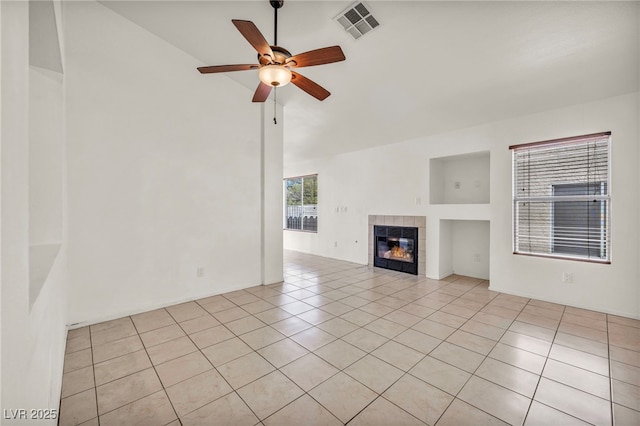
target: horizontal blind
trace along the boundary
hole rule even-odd
[[[607,262],[610,258],[610,210],[609,159],[610,133],[604,133],[510,147],[513,154],[514,251],[518,253],[582,259]]]

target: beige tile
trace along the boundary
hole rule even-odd
[[[614,379],[612,382],[612,400],[616,403],[637,411],[640,411],[640,387],[636,386],[620,381]]]
[[[640,367],[640,352],[635,351],[611,345],[609,347],[609,351],[611,359],[620,362]]]
[[[344,372],[369,388],[380,394],[386,390],[402,376],[405,372],[371,355],[367,355],[343,370]]]
[[[94,381],[93,368],[92,366],[82,368],[63,374],[61,397],[64,398],[81,392],[94,387],[95,385]]]
[[[98,404],[98,412],[101,415],[158,391],[163,388],[153,368],[147,369],[97,387],[96,391]]]
[[[497,341],[500,340],[505,333],[504,329],[473,320],[469,320],[459,329],[482,337]]]
[[[551,342],[533,337],[523,334],[507,331],[500,340],[501,343],[516,347],[542,356],[547,356],[551,347]]]
[[[200,305],[195,302],[187,302],[181,304],[169,306],[166,309],[173,318],[178,322],[182,322],[199,317],[199,316],[208,315],[207,311],[204,310]]]
[[[535,374],[541,374],[546,360],[546,358],[541,356],[521,349],[498,343],[490,353],[489,357],[531,372]]]
[[[235,307],[228,309],[213,313],[213,316],[219,321],[224,324],[225,323],[233,321],[250,315],[248,312],[239,307]]]
[[[515,319],[519,322],[525,323],[549,329],[555,331],[558,327],[560,323],[560,320],[532,314],[523,312]]]
[[[609,376],[609,361],[605,358],[601,357],[577,350],[554,344],[551,349],[549,356],[549,358],[568,364],[578,367],[603,375]]]
[[[275,306],[263,300],[259,300],[243,305],[242,308],[246,311],[251,314],[255,314],[267,311],[273,309]]]
[[[236,393],[233,392],[219,399],[200,408],[181,418],[183,426],[200,426],[205,425],[228,426],[251,426],[256,425],[259,421],[253,413]]]
[[[336,337],[341,337],[355,330],[359,327],[348,321],[344,319],[337,317],[324,322],[318,325],[317,327],[331,334]]]
[[[540,376],[524,370],[491,358],[486,358],[476,371],[475,375],[482,378],[530,398],[532,398],[539,380]]]
[[[240,339],[236,337],[233,338],[226,340],[217,344],[210,346],[202,350],[203,353],[215,367],[219,366],[254,351],[249,346]]]
[[[106,321],[89,326],[90,332],[92,335],[96,333],[106,331],[110,329],[119,329],[133,325],[131,321],[130,317],[122,317],[114,320]]]
[[[610,381],[608,377],[597,374],[590,371],[550,359],[548,359],[544,368],[542,376],[555,381],[595,395],[608,400],[610,399]]]
[[[227,329],[224,325],[220,325],[196,333],[191,335],[190,337],[196,345],[201,349],[232,338],[235,337],[233,333]]]
[[[372,354],[377,357],[405,371],[410,369],[419,361],[424,357],[424,354],[420,352],[393,341],[389,341],[373,351]]]
[[[101,331],[93,331],[93,327],[92,325],[91,340],[91,344],[94,346],[102,345],[106,343],[132,336],[138,334],[131,320],[127,316],[126,321],[121,322],[114,326],[106,329],[97,328]]]
[[[640,424],[640,411],[631,410],[626,407],[617,404],[613,404],[614,422],[615,426],[627,426],[636,425]]]
[[[632,350],[640,353],[640,329],[630,326],[614,323],[609,323],[608,332],[609,330],[609,343],[616,346]]]
[[[281,305],[280,308],[293,315],[296,315],[310,310],[315,308],[313,306],[308,304],[297,300],[291,303]]]
[[[485,356],[469,350],[446,342],[444,342],[431,352],[430,356],[441,360],[469,372],[473,373],[483,360]]]
[[[567,306],[565,309],[565,313],[570,314],[577,315],[589,318],[598,319],[606,319],[606,314],[594,311],[578,308]]]
[[[472,319],[479,322],[497,327],[505,329],[508,329],[513,322],[512,320],[507,319],[494,315],[486,313],[481,311],[476,314]]]
[[[632,327],[640,328],[640,320],[631,318],[623,317],[612,315],[607,315],[607,319],[609,323],[624,325]]]
[[[312,327],[312,324],[311,324],[294,316],[271,324],[271,327],[275,329],[279,332],[286,336],[290,336],[304,330]]]
[[[159,365],[155,367],[158,375],[161,380],[163,385],[167,387],[197,375],[213,368],[210,362],[206,359],[202,353],[198,352],[196,352],[180,357]]]
[[[307,395],[303,395],[294,401],[264,420],[263,422],[265,426],[296,426],[300,425],[311,426],[339,426],[343,424],[327,410]]]
[[[136,328],[138,333],[142,333],[170,325],[175,324],[175,321],[164,308],[155,310],[131,316],[131,318]]]
[[[90,335],[90,328],[89,326],[86,326],[82,327],[68,330],[67,335],[67,340],[70,340],[79,337],[89,337]]]
[[[266,324],[253,316],[249,316],[233,321],[227,323],[224,325],[236,335],[241,335],[259,328],[263,328]]]
[[[222,296],[218,295],[204,299],[201,299],[196,302],[208,312],[212,314],[222,311],[237,307],[234,303],[226,299]]]
[[[99,426],[99,422],[98,417],[96,417],[92,419],[87,421],[80,424],[78,425],[81,426]],[[171,424],[167,426],[176,426]],[[180,425],[176,425],[178,426]]]
[[[453,400],[452,396],[410,375],[405,375],[386,391],[382,396],[424,422],[431,425],[435,424],[442,414]]]
[[[167,388],[166,389],[167,394],[178,416],[182,417],[191,412],[231,392],[232,388],[227,383],[221,375],[214,369],[212,369]]]
[[[541,379],[534,397],[535,400],[568,414],[590,423],[599,425],[610,424],[611,409],[610,402],[592,395],[543,377]]]
[[[237,305],[241,306],[244,305],[255,302],[260,300],[259,298],[252,294],[244,290],[240,290],[232,292],[224,294],[224,297],[230,300]]]
[[[85,333],[86,334],[79,334],[76,336],[68,338],[66,344],[65,349],[65,353],[67,354],[86,349],[91,347],[91,340],[89,334]],[[88,330],[88,326],[86,329]]]
[[[471,374],[451,365],[431,357],[427,356],[415,365],[408,373],[452,395],[456,395],[471,376]]]
[[[153,364],[158,365],[171,360],[196,351],[198,350],[189,338],[185,336],[148,348],[147,352]]]
[[[92,351],[90,347],[82,350],[71,353],[65,355],[64,359],[64,363],[63,372],[66,373],[86,367],[93,365],[92,355]]]
[[[615,361],[611,361],[611,377],[618,380],[637,386],[640,386],[640,367],[636,367],[631,365],[622,363]]]
[[[348,312],[340,316],[340,318],[344,319],[354,324],[362,327],[371,322],[377,319],[378,317],[369,313],[356,309]]]
[[[301,314],[297,315],[297,317],[313,325],[317,325],[330,319],[334,317],[334,315],[328,312],[318,309],[312,309]]]
[[[165,425],[176,419],[175,413],[164,391],[160,391],[101,416],[100,417],[100,426],[112,426]]]
[[[588,327],[581,326],[581,325],[564,322],[562,322],[558,328],[558,331],[569,334],[597,341],[603,343],[608,343],[608,339],[606,331],[599,330]]]
[[[377,394],[344,373],[340,372],[322,383],[309,392],[310,396],[312,397],[326,408],[342,422],[346,423],[377,397]]]
[[[389,339],[383,336],[363,328],[360,328],[351,333],[342,337],[342,341],[343,340],[353,345],[366,352],[370,352],[374,350],[388,341]]]
[[[466,322],[466,318],[461,317],[456,315],[449,314],[441,311],[437,311],[429,316],[428,319],[437,323],[449,326],[450,327],[457,328],[461,326]]]
[[[560,332],[558,332],[554,340],[554,343],[567,347],[590,353],[602,357],[608,357],[609,355],[608,345],[604,343]]]
[[[533,401],[526,418],[525,422],[525,426],[555,426],[559,425],[574,426],[586,426],[589,424],[581,420],[536,401]]]
[[[436,338],[443,340],[452,334],[456,329],[452,327],[445,325],[426,319],[413,326],[412,329],[416,330]]]
[[[376,316],[380,317],[388,314],[394,311],[394,308],[376,302],[372,302],[359,308],[361,310]]]
[[[349,422],[350,426],[389,425],[402,426],[423,426],[426,424],[410,414],[387,400],[385,398],[379,397],[356,416],[353,420]]]
[[[370,331],[374,332],[390,339],[405,331],[407,327],[385,319],[381,318],[366,325],[364,328]]]
[[[96,393],[93,388],[62,399],[60,403],[60,411],[59,426],[68,426],[77,425],[96,417],[97,416]]]
[[[140,337],[145,347],[149,348],[150,347],[156,345],[175,339],[179,337],[185,336],[185,334],[181,328],[176,324],[160,328],[155,330],[140,334]]]
[[[570,323],[575,324],[586,327],[596,329],[602,331],[607,331],[607,322],[605,318],[599,319],[591,318],[579,315],[569,313],[565,313],[562,317],[562,322]]]
[[[537,306],[542,307],[548,309],[555,310],[563,312],[566,306],[549,302],[532,299],[531,299],[528,304],[532,306]]]
[[[94,367],[96,385],[99,386],[106,383],[128,375],[148,368],[152,366],[148,356],[145,350],[141,350],[97,364]]]
[[[458,398],[510,424],[522,424],[524,420],[531,401],[530,399],[490,382],[476,376],[472,376],[459,393]]]
[[[354,309],[354,307],[347,305],[337,301],[321,306],[320,309],[333,315],[337,316],[342,315]],[[330,293],[324,293],[325,296],[329,297]]]
[[[555,334],[555,330],[553,330],[535,325],[517,321],[514,321],[509,328],[510,331],[526,335],[550,342],[552,342],[554,338]]]
[[[292,380],[300,387],[306,391],[309,391],[338,372],[338,370],[325,361],[314,354],[310,353],[292,362],[281,369],[282,372]]]
[[[442,340],[435,338],[411,329],[409,329],[393,338],[393,340],[420,352],[427,355],[430,352],[442,342]]]
[[[264,357],[268,361],[277,368],[280,368],[289,363],[309,353],[306,349],[293,341],[289,339],[284,339],[258,350],[258,353]]]
[[[291,317],[292,315],[285,311],[279,308],[274,308],[267,310],[254,315],[254,316],[267,324],[271,324],[278,321]]]
[[[275,371],[239,389],[238,393],[256,415],[260,419],[265,419],[274,413],[287,405],[305,393],[295,383],[290,380],[279,371]]]
[[[267,326],[244,334],[240,337],[242,340],[255,350],[257,350],[274,343],[287,337],[269,326]]]
[[[220,325],[220,322],[216,320],[213,316],[209,315],[204,315],[188,320],[184,321],[180,323],[180,327],[188,334],[192,334]]]
[[[370,300],[353,295],[340,300],[340,302],[353,308],[358,308],[367,304],[370,303]]]
[[[254,352],[248,354],[222,365],[216,368],[235,390],[273,371],[274,367],[258,354]]]
[[[525,306],[521,312],[535,315],[544,317],[556,320],[560,320],[563,316],[563,311],[555,309],[549,309],[545,307],[532,305],[527,305],[529,306]],[[565,315],[570,315],[569,313]]]
[[[334,366],[341,370],[363,357],[367,353],[341,339],[338,339],[318,349],[314,353],[322,358]]]
[[[308,350],[313,351],[317,349],[326,344],[336,340],[336,337],[316,327],[313,327],[291,336],[291,339],[295,341],[304,347]]]
[[[479,425],[488,426],[507,426],[508,424],[497,418],[468,404],[461,400],[456,398],[447,409],[441,417],[437,424],[439,426],[475,426]]]
[[[468,308],[450,303],[439,310],[441,312],[458,316],[464,318],[468,319],[474,316],[478,312],[477,310]]]
[[[93,347],[93,362],[98,363],[144,349],[141,339],[138,335],[134,335],[102,345]]]
[[[452,343],[483,355],[487,355],[492,350],[496,343],[496,341],[472,334],[462,330],[458,330],[447,338],[446,342]]]

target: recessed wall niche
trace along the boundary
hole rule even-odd
[[[52,1],[29,1],[29,191],[29,267],[30,279],[29,300],[31,306],[35,302],[45,282],[58,255],[63,239],[63,191],[64,145],[63,83],[62,64],[54,6]]]
[[[490,200],[490,151],[472,153],[434,158],[430,159],[430,204],[488,204]]]

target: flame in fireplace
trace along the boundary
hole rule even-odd
[[[394,246],[391,250],[391,255],[392,257],[401,258],[405,258],[407,254],[405,249],[404,249],[399,246]]]

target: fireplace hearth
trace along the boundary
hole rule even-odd
[[[386,226],[375,225],[374,228],[374,266],[378,267],[413,274],[418,275],[418,228],[412,227]]]

